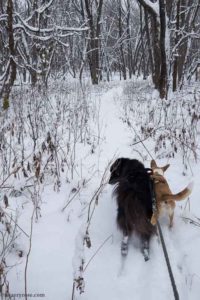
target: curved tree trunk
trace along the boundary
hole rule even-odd
[[[152,64],[154,67],[152,70],[152,78],[156,89],[158,89],[160,94],[160,98],[167,98],[167,73],[166,52],[165,43],[166,39],[165,34],[166,36],[166,13],[165,0],[158,0],[159,8],[159,14],[153,5],[150,5],[154,3],[149,1],[144,0],[138,0],[139,4],[141,4],[146,11],[151,17],[151,23],[153,54]],[[148,35],[148,31],[146,26],[147,35]]]

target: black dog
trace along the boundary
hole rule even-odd
[[[154,226],[150,222],[152,214],[152,201],[151,182],[149,169],[145,169],[144,165],[136,159],[118,158],[112,165],[110,169],[111,174],[109,184],[117,184],[114,190],[118,206],[117,221],[118,226],[122,230],[123,234],[123,240],[121,246],[121,251],[122,255],[127,255],[128,249],[128,239],[133,232],[137,233],[140,237],[142,242],[142,251],[146,262],[149,258],[149,244],[150,238],[156,231]]]

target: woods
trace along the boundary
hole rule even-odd
[[[83,300],[106,299],[112,300],[147,299],[173,299],[168,277],[157,237],[152,237],[151,263],[143,265],[136,235],[130,236],[130,250],[127,263],[119,255],[121,237],[116,224],[116,203],[112,199],[112,189],[108,186],[110,170],[117,158],[137,159],[144,164],[145,170],[149,170],[150,160],[155,159],[160,166],[170,164],[168,181],[174,195],[192,180],[197,180],[190,198],[178,204],[174,216],[175,225],[172,231],[161,221],[163,231],[181,299],[197,300],[200,293],[199,229],[200,225],[199,184],[200,130],[200,0],[0,0],[0,295],[0,300],[7,300],[22,294],[26,300],[33,296],[38,299]]]
[[[175,1],[118,0],[98,1],[86,0],[64,1],[43,0],[23,1],[19,2],[13,0],[5,1],[1,0],[0,7],[0,45],[1,49],[0,68],[1,101],[8,101],[11,88],[15,84],[29,83],[35,86],[38,82],[47,87],[49,78],[60,78],[68,74],[81,79],[83,73],[90,74],[92,83],[97,84],[103,80],[110,80],[116,73],[125,80],[134,76],[151,77],[155,87],[159,92],[161,98],[166,98],[169,90],[175,91],[182,88],[184,82],[198,79],[200,53],[199,55],[200,42],[199,13],[200,1],[179,0]]]

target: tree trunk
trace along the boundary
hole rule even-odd
[[[120,48],[121,64],[121,69],[124,80],[126,80],[126,66],[124,53],[123,44],[123,38],[122,34],[123,36],[122,20],[122,11],[121,0],[118,0],[118,10],[119,14],[118,21],[119,37],[120,41]]]
[[[160,43],[159,36],[160,26],[159,24],[156,16],[152,16],[151,18],[152,26],[152,32],[153,56],[154,67],[152,77],[155,88],[159,90],[160,75],[161,63]]]
[[[127,0],[127,52],[128,50],[127,59],[128,61],[127,62],[129,74],[129,78],[131,79],[132,73],[133,72],[132,67],[132,53],[131,42],[130,25],[130,0]]]
[[[36,43],[33,43],[32,51],[31,55],[32,59],[32,64],[33,68],[30,68],[29,71],[30,71],[31,83],[33,87],[36,85],[38,79],[37,76],[37,68],[38,56],[38,52],[36,47]],[[37,13],[38,5],[38,0],[34,0],[33,3],[33,11],[34,13],[31,24],[35,27],[39,27],[38,20],[38,11]]]
[[[15,55],[15,47],[13,31],[13,4],[12,0],[8,0],[7,5],[7,24],[8,36],[9,56],[10,54],[9,62],[9,66],[7,71],[5,83],[2,88],[1,95],[3,99],[3,106],[5,109],[8,108],[9,104],[9,98],[11,90],[14,84],[14,82],[16,78],[16,64],[14,59]]]
[[[152,71],[152,79],[156,89],[160,90],[160,80],[161,62],[161,58],[160,39],[159,33],[160,31],[160,24],[158,18],[157,12],[144,0],[138,0],[139,4],[141,4],[146,12],[150,15],[151,26],[152,38],[152,46],[153,50],[152,54],[153,58],[153,65],[154,67]]]
[[[167,98],[167,72],[166,53],[165,43],[166,27],[166,21],[165,4],[165,0],[161,0],[159,1],[160,17],[160,45],[161,59],[161,63],[160,78],[159,87],[160,95],[161,99],[166,98]]]
[[[151,43],[149,28],[148,13],[144,8],[145,24],[146,29],[147,43],[149,55],[149,58],[150,66],[152,74],[155,74],[153,60],[152,50]]]
[[[92,13],[92,4],[89,0],[85,0],[85,6],[88,19],[90,34],[90,39],[88,47],[88,58],[89,64],[92,83],[93,84],[98,84],[100,79],[100,64],[99,60],[100,60],[99,56],[100,36],[100,31],[101,27],[100,26],[100,22],[102,10],[103,0],[99,0],[97,4],[97,16],[96,25],[95,22],[94,17]]]
[[[142,51],[141,62],[143,73],[144,79],[146,79],[146,70],[145,51],[144,43],[143,32],[143,16],[142,7],[140,4],[140,23],[141,39],[141,45]]]
[[[158,89],[160,93],[160,97],[163,98],[167,97],[167,68],[166,57],[165,40],[166,40],[165,36],[166,28],[166,11],[165,0],[159,0],[159,8],[160,18],[154,7],[150,5],[149,1],[143,0],[137,0],[143,6],[144,10],[149,13],[151,17],[152,36],[153,56],[153,67],[154,65],[152,77],[156,89]]]
[[[178,48],[175,54],[174,60],[173,73],[173,88],[172,86],[173,92],[176,91],[177,87],[177,83],[178,67],[178,57],[179,53]],[[178,43],[179,37],[180,19],[179,17],[180,15],[180,7],[181,1],[179,0],[177,1],[176,18],[176,31],[175,42],[175,46]]]

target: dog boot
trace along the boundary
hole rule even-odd
[[[149,254],[149,245],[148,241],[143,241],[142,246],[142,251],[144,258],[145,261],[148,261],[150,259]]]
[[[122,256],[126,256],[128,253],[128,236],[124,236],[124,237],[121,243],[121,254]]]

